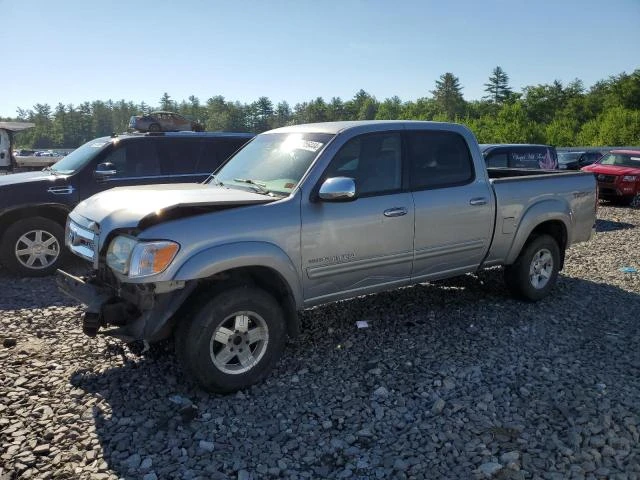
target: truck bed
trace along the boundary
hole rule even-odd
[[[545,212],[563,212],[567,225],[568,237],[565,242],[567,247],[574,243],[588,240],[592,233],[594,213],[597,204],[595,178],[591,173],[575,171],[535,170],[519,169],[489,168],[488,173],[495,194],[496,204],[495,232],[489,253],[484,263],[485,266],[513,261],[516,253],[520,248],[520,237],[528,238],[531,229],[527,224],[529,217],[544,218]]]

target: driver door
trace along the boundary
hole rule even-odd
[[[412,195],[402,189],[402,142],[400,132],[387,132],[358,136],[348,141],[334,157],[323,178],[348,177],[355,179],[356,189],[356,200],[343,202],[315,201],[305,200],[302,206],[302,235],[301,242],[304,297],[306,305],[311,305],[400,286],[408,282],[410,276],[413,256],[414,211]]]

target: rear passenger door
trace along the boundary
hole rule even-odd
[[[407,136],[409,171],[409,182],[415,205],[415,230],[412,281],[437,278],[445,274],[460,273],[474,270],[480,263],[488,250],[492,233],[494,209],[490,188],[481,172],[475,172],[472,158],[466,140],[454,131],[408,131]]]

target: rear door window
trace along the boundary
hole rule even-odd
[[[114,150],[108,154],[104,161],[109,162],[114,164],[116,172],[115,178],[135,178],[142,177],[159,176],[163,174],[160,165],[157,149],[157,144],[155,139],[144,139],[144,141],[127,141],[115,146]]]
[[[454,132],[438,131],[414,131],[408,133],[409,165],[410,189],[417,190],[439,188],[450,186],[463,185],[471,182],[475,177],[472,158],[466,142],[462,136]]]
[[[195,140],[166,137],[161,142],[159,152],[163,174],[168,175],[179,175],[192,174],[196,173],[196,167],[203,148],[203,142],[199,139]]]

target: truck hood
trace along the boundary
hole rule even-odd
[[[582,170],[585,171],[599,174],[616,175],[640,175],[640,169],[631,167],[610,165],[595,164],[583,168]]]
[[[196,214],[247,205],[261,204],[271,202],[279,198],[241,190],[207,184],[191,184],[165,184],[114,188],[97,194],[81,202],[72,213],[72,218],[76,219],[78,215],[89,221],[96,222],[102,231],[118,228],[130,228],[137,227],[144,228],[157,223]]]

